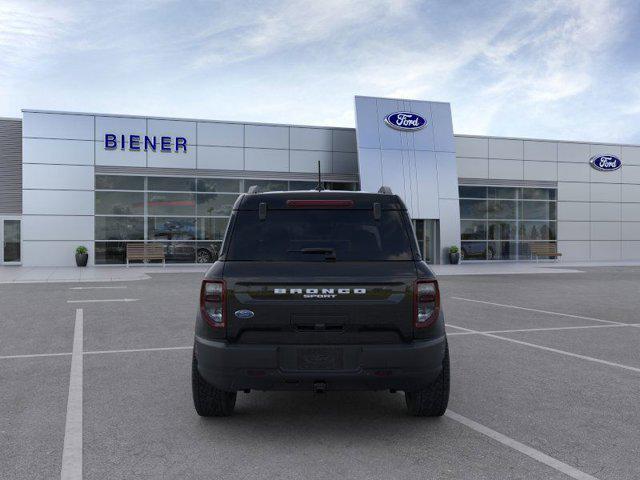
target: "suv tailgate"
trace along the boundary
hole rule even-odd
[[[241,343],[298,344],[400,343],[411,340],[413,333],[413,290],[416,274],[413,261],[356,262],[231,262],[225,262],[224,275],[227,291],[227,336],[229,341]],[[240,310],[249,310],[254,316],[242,319],[247,313],[235,315]]]

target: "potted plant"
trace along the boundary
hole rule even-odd
[[[84,246],[78,246],[76,249],[75,260],[76,258],[76,263],[78,267],[85,267],[87,266],[88,258],[88,251],[86,247]]]
[[[458,247],[454,245],[449,248],[449,259],[451,264],[458,264],[460,260],[460,256],[459,249]]]

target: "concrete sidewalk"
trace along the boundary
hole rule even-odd
[[[173,265],[164,267],[159,266],[132,266],[128,268],[121,266],[77,267],[34,267],[12,266],[0,266],[0,284],[14,283],[75,282],[102,282],[146,280],[150,278],[148,274],[193,273],[204,274],[209,267],[208,265]]]
[[[484,263],[462,263],[458,265],[431,265],[430,267],[437,276],[482,275],[503,275],[526,274],[553,273],[578,273],[582,270],[567,267],[558,263],[539,263],[493,262],[488,262]]]
[[[522,274],[557,273],[576,273],[581,272],[580,268],[609,267],[635,267],[640,266],[640,261],[576,262],[556,262],[552,261],[528,262],[497,262],[464,262],[458,265],[432,265],[431,268],[438,276],[463,275],[499,275]]]
[[[0,284],[13,283],[74,282],[102,282],[147,280],[150,274],[193,273],[204,274],[210,265],[167,265],[164,269],[161,265],[145,266],[140,265],[127,268],[123,266],[73,267],[42,267],[0,266]],[[463,263],[459,265],[431,265],[432,270],[439,276],[478,275],[503,275],[553,273],[580,273],[579,268],[584,267],[640,266],[640,261],[621,262],[507,262]]]

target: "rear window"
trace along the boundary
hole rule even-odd
[[[338,261],[403,261],[412,260],[411,244],[403,218],[404,212],[396,211],[383,211],[380,220],[375,220],[371,210],[269,210],[265,220],[259,221],[257,211],[238,211],[229,245],[227,259],[238,261],[325,261],[329,258]]]

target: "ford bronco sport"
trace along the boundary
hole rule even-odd
[[[449,393],[449,355],[437,280],[421,257],[408,214],[402,200],[384,186],[379,193],[324,191],[252,193],[241,195],[235,203],[218,259],[207,273],[202,283],[196,323],[192,371],[193,399],[197,413],[202,416],[227,416],[233,412],[237,391],[264,390],[404,390],[408,412],[416,416],[441,416],[446,411]]]

